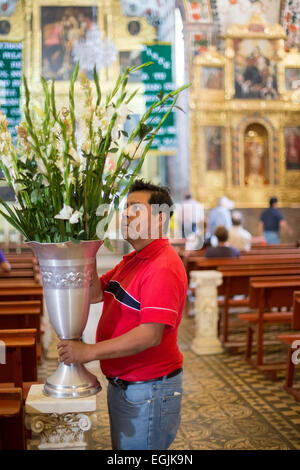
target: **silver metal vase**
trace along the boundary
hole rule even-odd
[[[67,242],[63,243],[49,243],[27,242],[33,250],[39,261],[42,278],[45,301],[51,323],[59,338],[69,340],[79,340],[86,326],[90,305],[90,288],[92,283],[96,254],[103,241],[80,241],[80,243]],[[96,377],[88,371],[84,365],[80,364],[67,365],[60,363],[56,371],[47,380],[44,387],[44,393],[50,396],[58,398],[79,398],[96,394],[101,390],[101,386]]]

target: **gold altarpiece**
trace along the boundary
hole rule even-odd
[[[300,52],[293,50],[287,54],[284,49],[285,32],[279,24],[265,24],[259,16],[253,15],[249,23],[244,25],[234,24],[229,28],[225,37],[225,53],[222,54],[212,47],[205,53],[194,58],[191,74],[193,83],[190,94],[190,135],[191,187],[193,196],[205,204],[207,208],[214,206],[218,197],[226,195],[235,201],[236,207],[265,207],[270,196],[276,195],[282,207],[300,207]]]

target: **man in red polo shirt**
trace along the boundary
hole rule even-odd
[[[173,202],[167,189],[137,179],[130,189],[127,200],[127,204],[122,216],[122,234],[136,250],[129,254],[113,269],[100,278],[100,284],[95,271],[93,287],[92,304],[104,300],[103,312],[99,322],[96,337],[96,344],[86,344],[76,341],[62,341],[58,344],[60,360],[66,364],[88,362],[99,358],[102,371],[108,379],[108,403],[113,449],[133,450],[148,449],[167,449],[175,438],[180,422],[180,415],[182,391],[182,356],[177,344],[177,333],[185,302],[187,287],[187,278],[182,262],[164,234],[167,230]]]

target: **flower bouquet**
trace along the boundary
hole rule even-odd
[[[86,325],[90,304],[90,290],[95,270],[95,259],[98,248],[103,243],[112,215],[140,170],[154,137],[175,105],[179,94],[186,86],[165,95],[160,93],[156,102],[144,113],[135,129],[128,135],[124,130],[124,125],[132,112],[130,106],[137,92],[129,94],[127,88],[128,77],[131,72],[151,64],[147,63],[139,67],[127,68],[124,74],[119,75],[113,90],[103,98],[96,68],[94,71],[94,80],[90,81],[82,74],[78,74],[79,66],[75,67],[69,86],[69,105],[57,108],[54,81],[49,83],[42,77],[43,95],[43,105],[33,102],[25,77],[24,82],[25,103],[24,110],[24,121],[18,126],[16,144],[10,136],[5,116],[0,113],[0,144],[1,158],[0,165],[7,182],[16,194],[16,204],[12,206],[0,199],[0,214],[26,238],[39,260],[46,304],[52,325],[61,339],[79,339]],[[45,393],[58,397],[79,397],[97,393],[101,384],[81,365],[66,366],[61,363],[56,372],[48,379],[44,389]],[[84,98],[84,112],[79,117],[75,109],[75,85],[78,75]],[[155,111],[161,111],[162,106],[166,113],[154,127]],[[138,158],[138,163],[133,169],[132,162]]]

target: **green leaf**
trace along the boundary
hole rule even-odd
[[[36,189],[34,189],[31,194],[30,198],[32,203],[35,204],[38,202],[39,198],[39,191]]]

